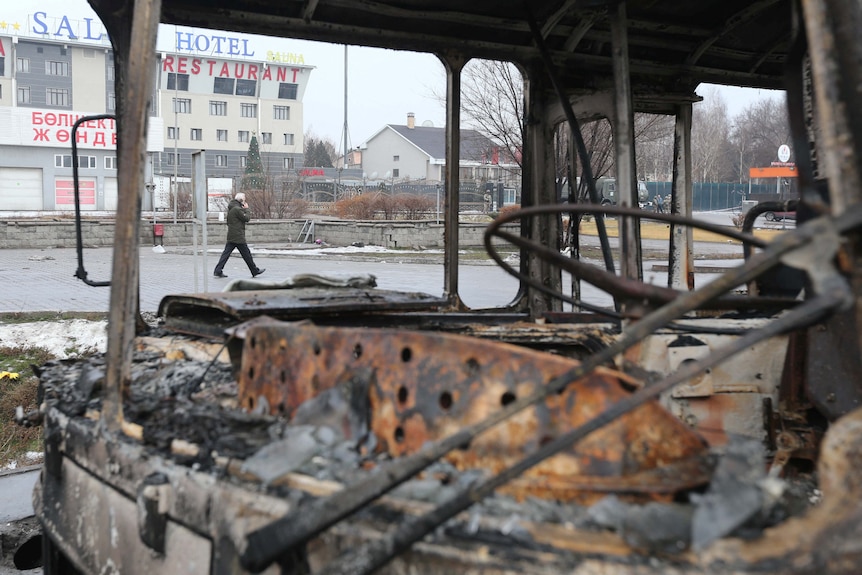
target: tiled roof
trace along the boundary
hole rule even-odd
[[[432,158],[439,159],[445,159],[445,128],[417,126],[412,129],[405,125],[395,125],[389,124],[387,127],[393,130],[412,143]],[[461,129],[461,146],[460,161],[492,162],[491,156],[496,145],[490,140],[475,130]]]

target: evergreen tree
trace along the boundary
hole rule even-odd
[[[247,156],[246,166],[241,188],[243,191],[256,190],[263,190],[265,181],[265,175],[258,144],[256,134],[253,133],[251,139]]]
[[[304,165],[308,167],[318,167],[329,168],[333,167],[332,159],[325,141],[312,137],[306,137]]]

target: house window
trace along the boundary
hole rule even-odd
[[[472,167],[459,167],[459,180],[468,180],[473,179],[473,171]]]
[[[227,101],[209,101],[210,111],[210,115],[217,116],[227,116]]]
[[[94,156],[78,156],[78,167],[84,169],[96,169],[97,158]],[[55,155],[55,167],[62,167],[69,168],[73,167],[73,155]]]
[[[18,104],[30,104],[31,100],[30,93],[30,86],[19,86],[17,90],[18,96]]]
[[[392,172],[392,177],[395,178],[399,177],[399,169],[393,169]]]
[[[398,162],[400,160],[400,156],[398,155],[394,155],[393,158],[393,162]]]
[[[238,96],[256,96],[256,86],[257,84],[255,80],[248,80],[238,79],[236,82],[236,90],[235,94]]]
[[[16,61],[16,71],[20,73],[30,73],[30,62],[29,58],[23,58],[19,57]]]
[[[218,167],[226,167],[228,163],[228,156],[224,154],[219,154],[215,156],[215,165]]]
[[[69,89],[47,88],[47,93],[46,104],[53,106],[69,106]]]
[[[108,111],[114,111],[116,107],[116,97],[114,93],[108,93],[107,98],[107,107]]]
[[[168,73],[167,89],[171,90],[184,91],[188,91],[189,75],[187,74]]]
[[[262,144],[269,145],[273,144],[272,143],[272,133],[266,132],[262,132],[261,137],[262,135]]]
[[[217,129],[217,141],[221,141],[224,142],[228,141],[228,130],[224,129]]]
[[[198,128],[192,128],[190,131],[190,139],[194,141],[198,141],[202,140],[202,129]]]
[[[168,154],[164,154],[164,158],[165,164],[169,166],[173,166],[175,163],[175,155],[172,153],[166,153]]]
[[[285,133],[284,136],[284,145],[294,145],[294,134],[292,133]]]
[[[0,58],[0,77],[5,76],[5,58]]]
[[[106,79],[109,81],[113,81],[115,78],[115,70],[112,64],[106,67]]]
[[[285,157],[284,160],[283,165],[285,169],[293,170],[295,167],[295,159],[292,157]]]
[[[240,106],[241,117],[248,118],[257,118],[257,104],[241,103]]]
[[[243,143],[248,143],[250,135],[249,131],[244,130],[240,130],[239,132],[238,130],[238,142]]]
[[[278,120],[290,120],[290,106],[273,106],[273,119]]]
[[[185,98],[173,98],[172,100],[174,108],[174,112],[176,113],[191,114],[191,99]]]
[[[213,93],[217,94],[221,94],[234,95],[234,84],[235,80],[230,78],[214,78],[214,86]]]
[[[178,139],[178,128],[172,126],[167,128],[167,139],[171,140],[175,140]]]
[[[117,156],[107,156],[104,158],[105,170],[117,170]]]
[[[247,165],[247,157],[245,156],[240,156],[239,159],[239,163],[241,168],[245,168]]]
[[[46,75],[63,76],[69,76],[69,62],[47,61],[46,64]]]
[[[279,86],[278,99],[286,99],[297,100],[297,91],[298,85],[291,83],[280,83]]]

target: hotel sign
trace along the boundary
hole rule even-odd
[[[67,15],[50,15],[45,11],[38,11],[31,15],[32,26],[26,32],[37,36],[55,39],[76,40],[105,43],[109,40],[105,28],[97,18],[74,19]],[[173,50],[180,53],[195,53],[213,56],[255,58],[256,51],[249,45],[249,39],[239,36],[200,30],[176,31]],[[305,65],[304,55],[300,53],[282,52],[267,50],[266,61],[297,65]],[[18,24],[14,24],[17,31]]]

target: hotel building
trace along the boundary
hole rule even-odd
[[[232,36],[175,31],[174,51],[157,53],[157,89],[152,98],[148,146],[156,195],[144,194],[144,209],[168,207],[172,181],[190,181],[192,152],[206,150],[206,174],[219,193],[228,193],[244,172],[251,137],[256,134],[266,174],[276,187],[295,177],[302,164],[304,143],[302,101],[313,67],[304,64],[301,56],[267,52],[264,59],[250,48],[247,38]],[[82,116],[114,114],[116,106],[113,52],[99,22],[88,19],[77,21],[36,12],[25,25],[0,22],[0,212],[73,210],[72,126]],[[76,131],[81,209],[108,212],[117,208],[116,130],[112,118],[84,122]]]

